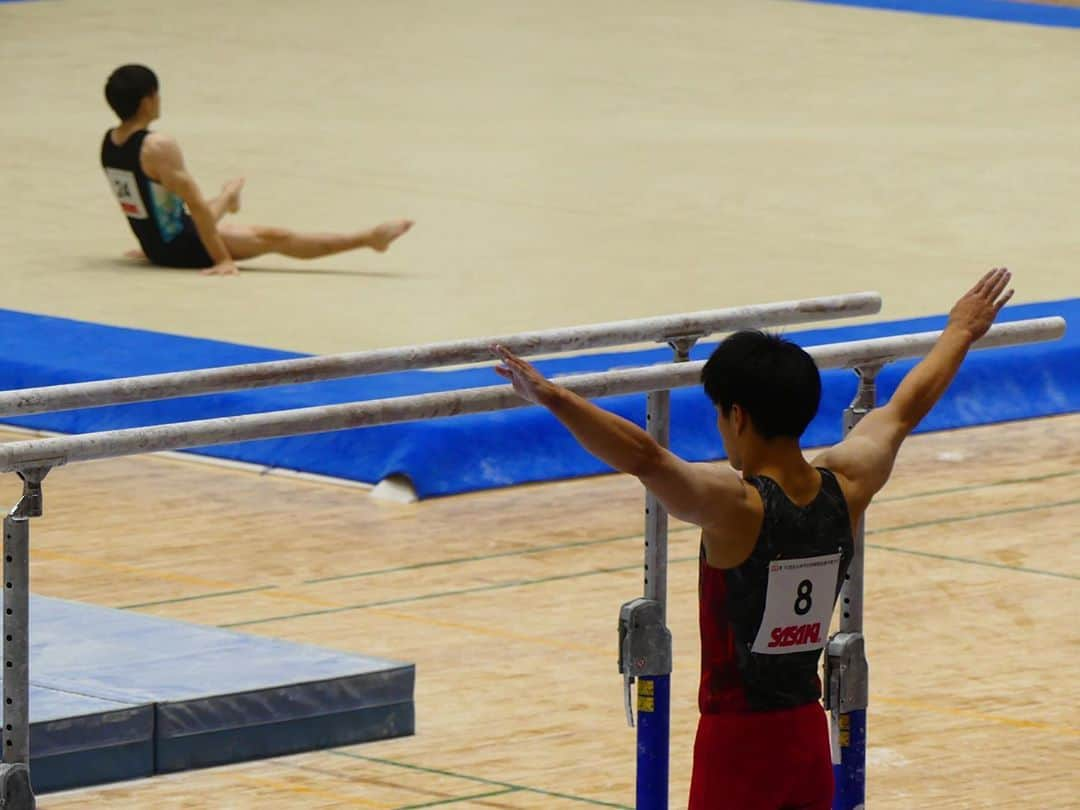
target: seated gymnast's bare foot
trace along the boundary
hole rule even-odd
[[[126,258],[136,260],[146,260],[147,258],[144,252],[140,249],[132,249],[124,252],[123,256]]]
[[[227,203],[226,209],[230,213],[237,213],[240,209],[240,201],[241,193],[245,183],[245,178],[235,178],[226,182],[222,187],[222,196],[226,197]]]
[[[369,238],[369,246],[379,252],[385,252],[391,243],[409,231],[414,224],[412,220],[397,220],[381,224],[373,229]]]

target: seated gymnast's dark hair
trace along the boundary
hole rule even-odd
[[[158,91],[159,86],[157,77],[151,69],[142,65],[129,64],[119,67],[109,76],[105,88],[105,96],[109,105],[121,120],[128,120],[136,114],[142,99]]]
[[[800,347],[777,336],[758,331],[747,330],[734,333],[719,344],[703,368],[701,378],[706,394],[726,417],[735,403],[748,413],[757,433],[764,439],[779,437],[799,438],[815,415],[820,404],[821,392],[820,374],[811,356]]]

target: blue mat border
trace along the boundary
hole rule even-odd
[[[421,498],[601,473],[610,469],[583,451],[549,413],[535,407],[515,410],[221,446],[196,451],[203,455],[372,483],[394,474],[408,476]],[[0,310],[0,379],[13,388],[303,356],[296,353]],[[11,424],[65,434],[501,384],[489,367],[475,367],[451,371],[411,371],[334,381],[10,419]],[[1080,364],[1080,330],[1074,327],[1061,342],[972,353],[947,395],[920,427],[920,432],[1080,411],[1080,383],[1070,369]],[[723,454],[710,405],[698,387],[673,392],[672,447],[690,460],[717,459]],[[840,413],[853,395],[856,380],[850,372],[826,371],[821,412],[804,437],[806,446],[824,446],[840,439]],[[946,320],[941,316],[792,332],[787,336],[804,345],[861,339],[941,328]],[[541,360],[538,366],[550,376],[670,362],[669,349],[644,350]],[[1080,323],[1080,298],[1012,306],[1002,312],[1002,321],[1063,314],[1075,325]],[[642,425],[644,421],[644,395],[606,399],[603,406]],[[884,401],[912,362],[891,364],[882,373],[878,391]],[[693,350],[694,359],[706,357],[716,343],[704,343]]]
[[[160,734],[155,737],[154,770],[157,775],[289,755],[309,751],[340,747],[415,735],[415,703],[411,700],[371,706],[314,717],[295,718],[207,731],[189,735],[165,737]]]
[[[99,748],[49,755],[32,755],[30,765],[32,782],[35,794],[42,794],[155,776],[153,739],[144,741],[123,743]],[[31,726],[31,735],[33,739],[35,727]]]
[[[415,732],[415,665],[215,628],[34,594],[31,598],[31,769],[36,792],[43,793],[166,773],[405,736]]]
[[[1071,28],[1080,28],[1080,8],[1017,2],[1010,0],[804,0],[812,3],[856,7],[870,9],[985,20],[1050,27]]]

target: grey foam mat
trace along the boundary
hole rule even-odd
[[[153,772],[168,772],[405,735],[414,732],[414,665],[334,651],[35,595],[31,598],[32,776],[38,792],[102,781],[102,763],[108,772],[126,771],[115,779],[147,775],[145,739],[149,739]],[[45,763],[54,756],[67,756],[64,780],[53,777]],[[92,773],[78,763],[92,761],[96,772]]]
[[[151,703],[135,705],[54,689],[32,681],[30,690],[31,708],[31,727],[32,777],[36,792],[43,792],[149,776],[154,773],[154,744],[155,710]]]

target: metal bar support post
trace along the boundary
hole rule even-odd
[[[826,689],[825,706],[829,710],[834,748],[839,750],[839,761],[834,766],[835,788],[832,810],[863,810],[865,805],[866,767],[866,737],[868,694],[868,668],[863,631],[864,543],[864,519],[857,527],[854,539],[854,554],[840,592],[840,629],[828,642],[825,659]],[[855,398],[843,414],[843,432],[845,436],[875,407],[877,399],[876,382],[881,366],[876,365],[855,368],[860,382]]]
[[[667,810],[669,789],[670,711],[671,637],[666,622],[668,559],[668,514],[652,492],[647,492],[645,511],[644,599],[657,605],[655,616],[661,627],[653,629],[660,644],[667,646],[662,656],[667,666],[655,667],[664,671],[638,677],[637,688],[638,727],[637,732],[637,796],[636,807],[640,810]],[[670,443],[670,390],[647,393],[646,430],[660,444],[667,448]],[[697,341],[697,335],[669,340],[676,362],[688,362],[690,350]]]
[[[7,810],[33,810],[36,805],[30,778],[30,625],[29,604],[30,520],[43,512],[42,482],[49,468],[35,468],[20,473],[23,483],[23,495],[4,520],[4,538],[3,697],[3,763],[0,767],[0,808]]]

